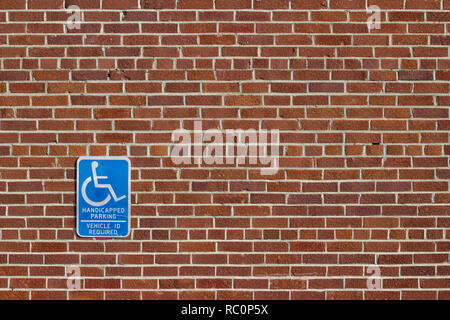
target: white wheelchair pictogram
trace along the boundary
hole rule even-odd
[[[115,202],[117,202],[125,198],[126,194],[120,197],[117,197],[114,190],[110,184],[101,184],[97,181],[100,179],[108,179],[108,176],[97,176],[96,171],[97,166],[98,168],[98,161],[93,161],[91,165],[92,171],[92,177],[86,178],[82,185],[81,191],[84,201],[93,206],[97,207],[105,205],[111,200],[111,194]],[[93,179],[95,188],[101,188],[108,189],[110,194],[108,194],[106,198],[102,201],[97,202],[93,201],[87,196],[86,191],[87,186]]]

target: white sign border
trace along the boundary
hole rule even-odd
[[[76,186],[76,232],[79,237],[86,238],[125,238],[129,236],[131,232],[131,163],[128,157],[124,156],[82,156],[77,159],[76,170],[77,171],[76,176],[76,181],[77,179]],[[79,183],[80,185],[79,176],[79,163],[84,160],[125,160],[128,164],[128,227],[127,234],[122,236],[94,236],[80,235],[79,230],[79,201],[80,197],[79,192]]]

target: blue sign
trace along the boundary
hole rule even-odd
[[[131,166],[128,158],[124,157],[80,157],[77,162],[77,232],[80,237],[125,237],[129,235],[130,229],[130,199],[131,191],[130,176]]]

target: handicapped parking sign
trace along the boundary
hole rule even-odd
[[[130,177],[131,167],[129,159],[125,157],[80,157],[77,162],[77,234],[82,237],[125,237],[129,235],[130,229],[130,201],[131,190]]]

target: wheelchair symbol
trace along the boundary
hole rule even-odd
[[[82,185],[81,191],[84,201],[93,206],[97,207],[106,205],[111,199],[111,194],[115,202],[117,202],[125,198],[126,194],[120,197],[117,197],[111,185],[109,184],[101,184],[97,181],[100,179],[108,179],[108,176],[97,176],[96,171],[97,166],[98,168],[98,161],[93,161],[91,165],[92,171],[92,177],[86,178]],[[101,188],[108,189],[110,193],[106,198],[102,201],[97,202],[93,201],[87,196],[86,191],[87,186],[93,179],[95,188]]]

